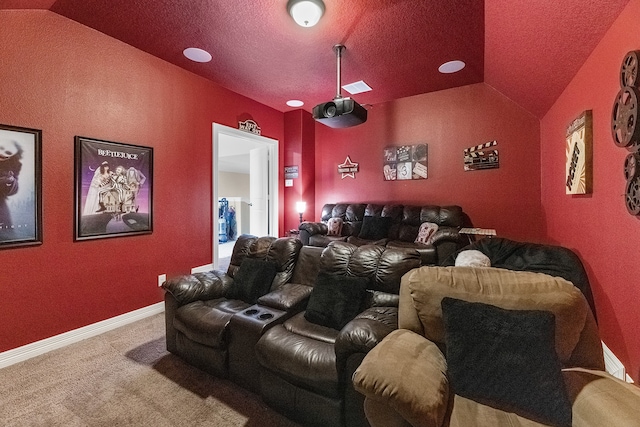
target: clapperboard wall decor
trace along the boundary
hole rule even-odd
[[[499,155],[497,149],[489,149],[497,145],[497,140],[492,141],[468,148],[463,151],[464,157],[464,170],[469,171],[487,169],[499,168]]]

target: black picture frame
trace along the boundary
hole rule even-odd
[[[76,241],[147,234],[152,234],[153,194],[153,148],[91,138],[80,136],[75,136],[75,212],[74,237]]]
[[[41,152],[42,130],[15,126],[0,124],[0,249],[42,245],[42,157]]]

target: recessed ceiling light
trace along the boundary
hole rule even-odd
[[[304,102],[300,100],[290,100],[286,102],[287,105],[291,107],[300,107],[304,105]]]
[[[359,81],[342,86],[342,88],[348,92],[352,95],[370,91],[373,89],[363,81],[361,81],[363,80]]]
[[[438,68],[439,72],[444,73],[453,73],[457,72],[461,70],[465,67],[466,64],[462,61],[458,60],[452,60],[454,61],[450,61],[443,64]]]
[[[193,48],[188,48],[183,51],[184,56],[193,61],[203,63],[208,62],[212,60],[211,54],[204,50],[199,48],[195,48],[191,47]]]

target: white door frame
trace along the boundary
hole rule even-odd
[[[279,204],[278,183],[279,161],[279,141],[216,123],[213,123],[213,159],[212,190],[213,188],[212,209],[212,240],[213,244],[212,263],[214,269],[218,269],[218,248],[219,244],[218,229],[218,179],[219,139],[222,134],[255,142],[267,144],[269,148],[269,192],[269,234],[276,237],[279,237],[279,223],[278,210]]]

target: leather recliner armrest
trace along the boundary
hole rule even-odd
[[[359,353],[366,354],[380,342],[390,333],[397,328],[397,315],[398,311],[397,307],[371,307],[362,312],[346,325],[342,329],[336,339],[335,346],[337,368],[339,375],[343,375],[346,366],[347,360],[352,354]]]
[[[439,427],[443,424],[448,407],[449,395],[449,384],[446,374],[447,366],[445,357],[436,345],[422,336],[409,330],[401,329],[392,332],[366,356],[353,375],[353,382],[355,389],[370,399],[387,406],[394,410],[413,426],[428,427]],[[371,418],[370,423],[374,426],[381,425]]]
[[[321,222],[304,222],[299,225],[299,230],[303,230],[312,235],[320,234],[322,235],[326,235],[328,231],[328,228],[326,224]]]
[[[223,297],[233,282],[233,279],[221,271],[213,270],[212,271],[201,273],[196,273],[189,275],[183,275],[171,278],[162,284],[162,288],[173,296],[179,305],[183,305],[198,300],[209,300]]]
[[[435,232],[431,244],[436,246],[443,242],[452,242],[460,244],[464,244],[468,243],[464,237],[460,235],[458,228],[448,227],[442,227]]]
[[[309,245],[310,237],[317,235],[326,235],[328,232],[328,228],[326,224],[321,222],[304,222],[299,225],[299,238],[303,245]]]
[[[258,304],[282,311],[301,310],[305,307],[313,288],[310,286],[298,284],[288,283],[282,286],[278,289],[262,296],[257,301]]]

